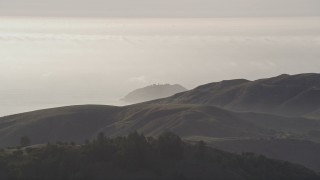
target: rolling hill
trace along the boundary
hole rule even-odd
[[[320,123],[316,120],[301,118],[291,118],[265,114],[253,113],[245,113],[233,112],[212,106],[184,104],[169,104],[165,105],[157,104],[148,105],[142,104],[121,107],[97,105],[88,105],[64,107],[42,110],[14,115],[0,118],[0,147],[18,145],[20,137],[27,135],[31,138],[33,143],[39,144],[43,143],[61,141],[67,141],[84,142],[84,140],[94,138],[99,132],[103,132],[109,136],[114,136],[125,135],[133,131],[137,130],[148,136],[156,136],[165,131],[172,131],[185,138],[192,136],[198,136],[220,138],[238,138],[242,139],[255,138],[297,138],[311,140],[316,142],[320,142],[320,138],[315,135],[309,135],[320,130]]]
[[[272,130],[261,128],[238,117],[235,113],[211,106],[191,105],[137,105],[122,107],[87,105],[82,106],[75,106],[65,107],[43,110],[0,118],[0,146],[10,146],[17,145],[21,136],[27,135],[31,138],[33,143],[43,143],[59,141],[71,141],[82,142],[86,139],[90,139],[96,136],[99,132],[103,132],[109,136],[114,136],[125,135],[133,131],[137,130],[148,136],[156,136],[165,131],[172,131],[184,137],[192,135],[197,135],[215,137],[270,137],[277,133]]]
[[[189,141],[204,140],[214,147],[220,148],[227,151],[236,152],[252,151],[276,158],[302,164],[320,172],[320,164],[313,162],[320,160],[320,155],[313,150],[320,147],[320,122],[318,118],[320,107],[318,88],[320,88],[320,74],[301,74],[299,75],[282,75],[277,77],[252,81],[242,79],[225,81],[204,85],[189,91],[177,94],[167,98],[122,107],[99,105],[85,105],[54,108],[13,115],[0,118],[0,147],[17,146],[22,136],[28,136],[33,144],[43,144],[50,142],[66,141],[80,143],[95,138],[100,132],[104,132],[107,136],[113,137],[126,135],[136,130],[148,136],[158,137],[162,132],[171,131]],[[294,149],[300,149],[303,155],[296,154],[296,156],[289,153]],[[284,141],[282,145],[273,143]]]
[[[262,154],[270,158],[288,161],[296,163],[302,164],[307,167],[319,171],[320,169],[320,156],[317,155],[320,150],[320,143],[315,143],[308,141],[292,139],[247,139],[245,140],[239,140],[217,141],[212,141],[208,140],[207,143],[212,147],[226,151],[240,154],[244,152],[254,152],[258,154]]]
[[[284,161],[276,160],[252,153],[243,153],[240,155],[230,153],[208,147],[205,143],[199,142],[192,144],[184,142],[175,134],[168,132],[163,133],[157,138],[148,138],[136,132],[123,137],[108,138],[101,134],[90,142],[81,145],[60,143],[25,147],[12,149],[7,149],[0,151],[0,179],[4,180],[19,179],[23,180],[38,179],[45,180],[68,179],[87,179],[100,180],[104,179],[121,180],[178,180],[182,179],[195,180],[210,180],[214,179],[221,180],[256,180],[260,179],[269,180],[319,180],[320,174],[317,173],[300,165]]]
[[[122,107],[95,105],[72,106],[49,109],[14,115],[0,118],[0,147],[15,146],[19,145],[20,136],[28,136],[33,144],[42,144],[58,142],[70,142],[83,143],[87,140],[95,138],[100,132],[104,132],[108,137],[114,137],[126,135],[136,130],[143,133],[147,136],[152,136],[156,137],[166,131],[171,131],[179,135],[185,139],[191,139],[204,140],[209,139],[215,142],[231,142],[231,140],[239,142],[247,140],[258,141],[268,139],[284,139],[297,138],[302,140],[312,139],[307,135],[311,132],[320,130],[320,123],[315,120],[300,118],[291,118],[265,114],[253,113],[245,113],[233,112],[212,106],[189,104],[154,104],[150,105],[140,104]],[[302,164],[319,171],[320,167],[315,165],[309,166],[308,162],[312,159],[320,159],[319,154],[314,154],[314,150],[306,147],[304,153],[313,154],[312,158],[308,156],[304,158],[298,158],[294,159],[283,151],[279,151],[275,150],[276,156],[281,156],[283,160],[288,160]],[[301,148],[301,144],[297,143],[282,147],[288,151],[294,148]],[[320,146],[317,142],[318,138],[314,138],[313,146]],[[260,153],[265,153],[257,150]]]
[[[284,74],[276,77],[263,79],[252,81],[241,79],[229,80],[207,84],[186,92],[180,93],[165,99],[153,101],[152,103],[157,103],[166,104],[170,103],[175,104],[195,104],[212,105],[233,111],[250,112],[267,113],[285,116],[294,117],[306,116],[317,118],[320,110],[320,74],[306,74],[290,75]]]

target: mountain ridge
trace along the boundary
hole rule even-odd
[[[320,109],[320,74],[314,73],[310,73],[306,74],[290,75],[284,74],[279,76],[252,81],[241,79],[230,80],[206,84],[189,91],[177,94],[168,98],[166,98],[150,102],[150,103],[171,104],[199,104],[212,105],[233,111],[237,111],[265,113],[269,113],[278,115],[295,117],[300,116],[307,116]]]
[[[234,112],[211,106],[191,104],[184,104],[162,105],[156,104],[150,105],[139,104],[121,107],[98,105],[85,105],[71,106],[35,111],[28,113],[24,113],[0,118],[0,147],[15,146],[19,145],[19,139],[23,136],[28,136],[33,144],[42,144],[60,142],[70,142],[83,143],[87,140],[92,139],[102,132],[109,137],[114,137],[126,135],[134,131],[138,131],[148,136],[156,137],[167,130],[175,133],[186,139],[197,136],[204,137],[197,140],[214,139],[218,139],[226,143],[233,139],[238,141],[271,139],[274,138],[286,139],[290,138],[311,139],[308,135],[311,132],[315,132],[320,131],[320,123],[316,120],[300,118],[292,118],[273,115],[253,113],[246,113]],[[277,156],[281,156],[283,160],[297,162],[315,170],[319,171],[320,167],[309,162],[320,157],[316,154],[310,159],[304,159],[297,157],[288,157],[280,151],[276,150]],[[301,148],[301,144],[299,144],[282,147],[289,151],[293,148]],[[317,142],[319,142],[320,137],[317,136],[312,143],[316,146],[320,146]],[[305,153],[312,153],[313,149],[305,149]],[[309,123],[302,123],[307,120]],[[231,150],[227,148],[223,150]]]
[[[320,74],[304,74],[292,76],[285,75],[253,81],[240,79],[217,82],[200,86],[192,90],[174,95],[170,97],[121,107],[102,105],[82,105],[54,108],[7,116],[0,118],[0,147],[17,146],[21,137],[26,136],[30,137],[32,144],[44,144],[51,142],[67,141],[71,142],[82,143],[95,137],[102,131],[109,137],[123,136],[134,131],[138,131],[148,136],[156,137],[163,132],[171,131],[186,139],[198,137],[198,140],[212,139],[223,143],[211,145],[232,151],[235,146],[228,144],[232,140],[241,143],[249,143],[252,148],[250,150],[268,155],[272,152],[273,157],[280,157],[284,160],[300,163],[315,170],[320,171],[320,165],[313,162],[314,158],[320,162],[320,156],[307,147],[320,147],[320,122],[317,115],[320,111],[318,107],[318,88],[320,84]],[[299,142],[279,146],[273,151],[264,152],[255,147],[269,139],[289,140],[290,139],[299,140]],[[265,107],[277,105],[279,109],[283,105],[291,110],[295,108],[302,109],[297,105],[311,102],[311,105],[295,114],[280,114]],[[304,153],[314,155],[312,156],[294,157],[282,152],[296,149],[304,149]],[[232,107],[243,106],[248,111],[235,111]],[[300,141],[312,143],[304,148]],[[275,145],[267,141],[268,150]],[[292,88],[294,92],[288,93]],[[242,150],[246,150],[245,146]]]

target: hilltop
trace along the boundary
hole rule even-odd
[[[157,84],[159,85],[154,84],[146,87],[137,89],[131,92],[122,99],[124,102],[131,103],[138,103],[153,100],[168,97],[181,92],[187,91],[187,89],[182,86],[178,84],[173,85],[167,84]]]
[[[174,95],[174,96],[161,100],[155,101],[152,103],[171,104],[193,104],[212,105],[234,111],[248,112],[269,113],[283,116],[296,117],[303,116],[317,118],[320,111],[320,74],[310,73],[308,74],[289,75],[285,74],[275,77],[251,81],[243,79],[227,80],[208,84],[200,86],[192,90]]]

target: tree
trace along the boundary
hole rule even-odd
[[[22,136],[20,139],[20,146],[23,147],[29,146],[31,143],[31,142],[28,136]]]
[[[106,137],[104,133],[102,132],[100,132],[97,136],[97,142],[101,144],[106,140]]]
[[[196,144],[196,148],[195,157],[199,160],[204,160],[205,158],[206,152],[207,146],[206,148],[206,143],[204,141],[200,141]]]
[[[162,134],[158,137],[157,147],[160,154],[163,158],[175,160],[179,160],[183,159],[183,143],[180,137],[171,132],[166,132]]]
[[[140,134],[136,131],[129,134],[119,151],[118,156],[120,160],[120,164],[124,167],[130,170],[133,170],[141,167],[145,167],[147,163],[147,158],[149,147],[148,143],[144,135]]]

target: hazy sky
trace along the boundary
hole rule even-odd
[[[128,0],[0,0],[0,116],[44,108],[77,104],[120,104],[119,99],[134,89],[156,83],[178,83],[190,89],[202,84],[229,79],[239,78],[254,79],[274,76],[285,73],[292,74],[310,72],[320,72],[320,0]]]
[[[234,17],[245,16],[314,16],[320,16],[320,0],[0,0],[0,15],[4,16],[17,15],[22,16],[29,15],[46,16],[44,15],[55,16],[91,16],[124,17],[208,17],[219,17],[230,16]]]
[[[320,72],[320,18],[225,18],[203,19],[72,19],[44,18],[40,19],[30,18],[0,18],[0,80],[1,84],[0,97],[1,115],[43,108],[75,104],[119,104],[119,99],[132,90],[141,87],[155,83],[179,83],[190,89],[202,84],[227,79],[240,78],[255,79],[274,76],[284,73],[294,74],[308,72]]]

